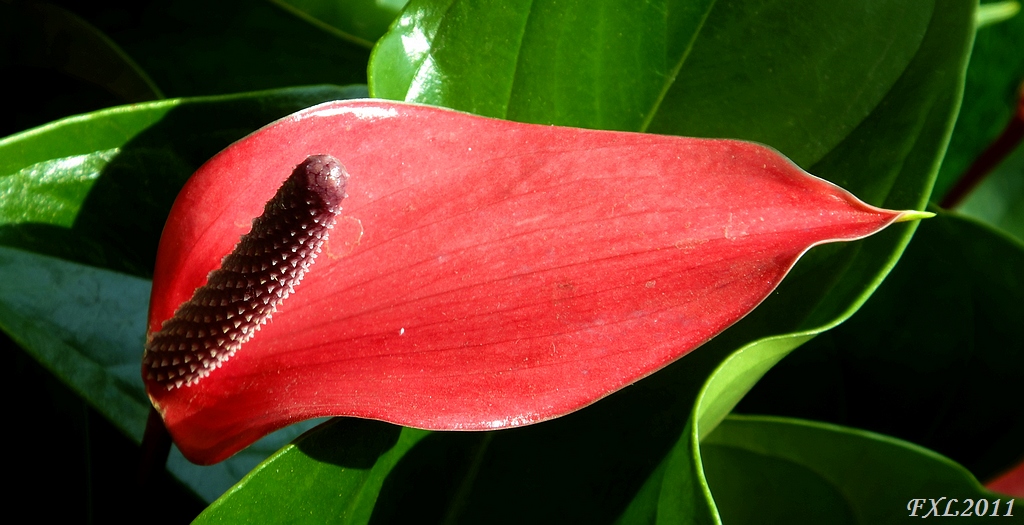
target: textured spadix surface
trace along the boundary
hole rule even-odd
[[[147,380],[148,393],[186,457],[201,463],[218,462],[271,430],[305,418],[345,414],[431,429],[494,429],[537,422],[579,409],[665,366],[736,322],[769,294],[804,251],[823,242],[859,239],[886,227],[901,214],[866,205],[842,189],[807,174],[772,149],[750,143],[519,124],[424,106],[367,100],[323,104],[275,122],[224,150],[197,171],[177,199],[160,242],[148,327],[151,338],[233,250],[283,182],[309,154],[335,156],[348,172],[347,197],[318,259],[265,326],[218,369],[190,385],[170,389],[158,381]]]

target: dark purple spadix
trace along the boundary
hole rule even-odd
[[[156,381],[171,389],[194,384],[226,361],[265,324],[302,279],[315,260],[333,225],[344,198],[348,174],[336,159],[328,155],[313,155],[298,165],[253,223],[251,231],[242,237],[232,252],[223,259],[220,267],[209,274],[206,284],[197,289],[190,300],[182,304],[146,344],[143,365],[147,379]]]

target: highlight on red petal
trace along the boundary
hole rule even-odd
[[[273,430],[310,417],[341,415],[378,419],[426,429],[471,430],[504,428],[547,420],[577,410],[668,365],[737,321],[767,297],[804,251],[819,243],[860,239],[896,221],[922,217],[920,212],[894,212],[869,206],[842,189],[807,174],[772,149],[752,143],[519,124],[420,105],[368,100],[326,103],[289,116],[237,142],[202,166],[180,192],[160,241],[148,326],[150,346],[163,325],[211,279],[245,234],[264,235],[253,223],[300,163],[312,154],[335,157],[348,174],[345,200],[316,261],[260,330],[235,348],[231,357],[200,378],[172,388],[146,365],[147,391],[185,457],[200,464],[220,461]],[[207,329],[233,330],[233,325],[215,321]]]

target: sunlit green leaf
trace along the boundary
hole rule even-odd
[[[500,8],[473,0],[427,0],[411,2],[392,30],[376,47],[370,66],[370,88],[374,96],[434,104],[512,120],[596,128],[749,139],[770,144],[806,167],[842,141],[880,102],[917,51],[933,10],[932,2],[852,2],[828,5],[812,1],[776,2],[746,0],[635,2],[612,0],[585,3],[545,1],[506,3]]]
[[[342,88],[323,86],[208,98],[177,99],[113,108],[59,121],[0,140],[0,191],[5,197],[0,203],[0,244],[143,276],[151,275],[159,235],[168,211],[182,184],[195,169],[216,152],[255,129],[292,112],[326,100],[357,97],[366,94],[362,87]]]
[[[335,419],[296,440],[260,465],[200,516],[195,523],[254,522],[290,522],[300,517],[306,521],[344,524],[367,523],[372,515],[381,488],[398,459],[428,433],[368,420]],[[270,499],[277,502],[269,507],[264,504]]]

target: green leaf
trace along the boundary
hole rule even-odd
[[[545,1],[506,3],[500,8],[474,0],[412,1],[389,34],[379,42],[369,65],[370,87],[373,96],[446,106],[475,113],[519,121],[672,134],[749,139],[772,145],[804,167],[816,161],[850,133],[878,104],[915,54],[934,7],[931,2],[847,2],[840,5],[805,1],[636,2],[613,0],[585,3]]]
[[[950,515],[971,509],[970,517],[976,517],[975,502],[986,499],[986,513],[991,513],[995,500],[1001,500],[1000,516],[1006,511],[1007,498],[984,489],[967,470],[939,454],[905,442],[878,434],[820,423],[780,418],[731,416],[707,437],[702,445],[705,470],[724,522],[732,524],[753,523],[846,523],[883,524],[923,518],[932,508],[927,498],[947,498],[937,506],[939,514],[945,513],[948,502]],[[914,498],[926,498],[918,508],[914,503]]]
[[[147,71],[168,96],[179,97],[235,93],[303,85],[365,83],[365,68],[369,52],[363,47],[341,38],[292,15],[279,6],[264,1],[232,0],[209,2],[198,0],[169,0],[80,8],[91,22],[102,30]]]
[[[1018,240],[1024,241],[1024,145],[1021,145],[978,185],[961,205],[957,208],[957,212],[979,219],[1013,236]]]
[[[37,361],[107,418],[123,433],[138,443],[142,437],[150,407],[141,379],[140,364],[149,298],[150,282],[141,278],[0,246],[0,273],[6,278],[0,281],[0,328]],[[289,428],[266,438],[243,453],[215,467],[200,468],[187,462],[177,453],[172,455],[167,468],[209,502],[215,499],[251,468],[311,425],[301,429]]]
[[[1024,80],[1024,57],[1018,50],[1024,48],[1024,15],[1018,14],[1008,20],[978,28],[970,60],[962,105],[952,138],[937,180],[933,200],[939,201],[988,145],[998,137],[1010,120],[1017,107],[1019,88]]]
[[[151,273],[157,240],[170,205],[184,181],[206,159],[235,140],[280,117],[326,100],[365,96],[365,88],[322,86],[218,97],[178,99],[113,108],[63,120],[0,140],[0,267],[5,278],[0,285],[0,327],[28,353],[96,407],[128,436],[140,440],[149,406],[141,381],[141,356],[150,283],[142,278]],[[172,456],[170,468],[208,500],[214,499],[252,467],[297,434],[294,429],[256,445],[250,451],[214,468],[201,469]]]
[[[497,6],[481,1],[444,0],[411,2],[388,34],[379,41],[371,61],[369,74],[373,96],[433,104],[511,120],[606,129],[639,130],[656,103],[670,69],[680,60],[690,36],[699,26],[711,1],[703,1],[695,6],[671,7],[657,3],[608,0],[593,2],[514,1]]]
[[[694,407],[693,419],[663,463],[663,470],[648,480],[648,484],[663,484],[657,506],[647,504],[646,514],[639,511],[637,501],[630,510],[647,519],[692,520],[710,523],[719,521],[702,475],[699,439],[709,433],[743,394],[781,357],[815,335],[832,328],[856,311],[896,261],[908,235],[891,232],[839,250],[817,248],[807,255],[783,282],[776,294],[734,327],[709,343],[700,352],[716,352],[723,358],[739,347],[710,377]],[[967,12],[937,11],[914,59],[874,112],[842,143],[811,169],[864,195],[885,195],[886,204],[916,198],[907,190],[931,178],[946,141],[961,84],[963,62],[969,39],[969,4],[959,4]]]
[[[175,195],[191,173],[217,151],[261,126],[297,110],[328,100],[359,97],[366,93],[361,86],[344,88],[324,86],[192,99],[177,99],[113,108],[63,120],[0,140],[0,191],[5,197],[0,203],[0,244],[146,277],[151,274],[160,232]]]
[[[1020,404],[1019,386],[1024,380],[1024,343],[1018,321],[1024,317],[1024,284],[1020,271],[1024,266],[1024,244],[956,215],[944,213],[923,223],[897,267],[862,309],[844,324],[810,342],[770,372],[737,410],[817,419],[889,434],[932,449],[965,465],[981,479],[986,479],[1017,463],[1024,451],[1024,405]]]
[[[304,521],[330,523],[365,523],[369,521],[382,486],[398,459],[428,433],[374,421],[337,418],[304,435],[269,458],[205,511],[194,523],[219,523],[258,522],[279,523],[290,522],[301,516]],[[266,506],[267,501],[275,501],[274,505]]]
[[[41,363],[102,413],[124,433],[140,442],[149,409],[149,402],[142,388],[139,362],[145,328],[150,283],[142,279],[4,247],[0,247],[0,312],[0,327]]]
[[[389,26],[406,4],[408,0],[353,0],[340,2],[336,0],[271,0],[279,5],[308,21],[357,44],[370,48],[387,31]]]

